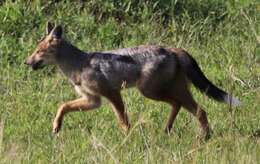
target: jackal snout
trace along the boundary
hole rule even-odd
[[[43,67],[43,60],[42,59],[38,59],[38,60],[34,58],[36,57],[32,56],[28,58],[24,63],[25,64],[31,66],[33,70],[35,70]]]
[[[46,65],[51,64],[55,64],[56,57],[58,53],[59,47],[59,46],[61,42],[62,29],[61,26],[55,26],[55,27],[50,23],[48,21],[46,29],[47,34],[44,38],[40,40],[36,48],[36,49],[31,56],[27,58],[24,64],[31,66],[33,70],[35,70],[41,68]]]

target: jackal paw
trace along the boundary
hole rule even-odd
[[[213,132],[211,128],[208,127],[200,129],[200,132],[198,136],[197,137],[198,139],[206,141],[210,139]]]
[[[172,126],[166,126],[164,130],[165,134],[170,135],[171,133]]]
[[[130,127],[129,123],[128,125],[124,124],[120,124],[121,127],[125,136],[127,136],[129,132],[130,128]]]
[[[52,132],[53,134],[57,134],[59,132],[61,128],[61,122],[59,121],[54,121],[53,123],[53,127]]]

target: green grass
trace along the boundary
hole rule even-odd
[[[7,1],[0,1],[0,163],[169,163],[259,163],[260,159],[260,37],[260,2],[247,0],[235,1],[210,0],[204,1],[193,1],[189,0],[179,1],[143,1],[127,0],[123,2],[115,1],[90,1],[78,3],[66,1],[44,3],[36,0],[31,2],[19,0],[15,2]],[[86,51],[95,51],[134,46],[141,44],[158,44],[171,47],[182,47],[189,51],[196,59],[208,78],[217,85],[234,94],[242,101],[242,106],[230,110],[229,106],[210,100],[193,88],[194,97],[207,111],[211,126],[214,132],[211,139],[206,142],[201,141],[196,138],[199,130],[197,120],[192,117],[185,110],[181,110],[174,124],[174,132],[170,135],[166,135],[163,130],[170,109],[168,105],[149,100],[143,97],[134,89],[125,90],[122,94],[129,113],[132,126],[129,135],[124,136],[117,124],[116,119],[107,100],[103,99],[103,106],[96,111],[81,113],[73,113],[66,115],[63,126],[59,136],[53,136],[51,132],[52,121],[59,105],[66,101],[71,100],[77,97],[72,87],[64,76],[60,74],[52,66],[40,71],[34,72],[22,64],[26,58],[34,49],[38,40],[45,34],[45,24],[48,19],[62,24],[65,28],[65,35],[71,42]]]

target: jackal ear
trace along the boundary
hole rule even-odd
[[[48,21],[46,24],[46,33],[47,35],[50,34],[50,33],[54,27],[54,23],[53,25],[52,23]]]
[[[62,34],[63,30],[61,25],[57,25],[59,26],[55,26],[52,32],[52,37],[56,39],[61,39],[62,38]]]

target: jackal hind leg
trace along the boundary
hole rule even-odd
[[[125,111],[125,109],[123,101],[121,96],[120,91],[112,91],[108,93],[110,94],[103,95],[111,102],[113,110],[121,127],[122,128],[125,135],[127,134],[130,128],[130,124],[128,118],[127,111]]]
[[[101,104],[101,101],[99,96],[95,96],[89,95],[87,97],[81,98],[71,101],[65,103],[60,106],[56,114],[55,118],[53,122],[53,134],[58,133],[61,128],[63,119],[65,114],[70,112],[83,111],[88,111],[92,109],[98,108]]]
[[[171,105],[172,108],[168,117],[168,119],[164,130],[166,134],[169,134],[172,128],[174,122],[178,114],[181,107],[181,104],[173,99],[173,97],[167,93],[163,92],[152,92],[151,88],[148,93],[147,90],[143,89],[145,90],[139,88],[140,92],[146,97],[153,100],[160,101],[164,102]]]
[[[179,98],[179,102],[181,102],[181,105],[186,109],[194,116],[197,118],[200,124],[200,138],[208,139],[210,137],[211,131],[207,117],[207,113],[196,103],[187,87],[185,88],[180,92],[177,93],[179,93],[178,98]]]
[[[141,77],[137,84],[137,87],[141,94],[147,98],[158,101],[161,101],[167,103],[171,105],[172,109],[169,115],[168,120],[165,127],[164,131],[168,134],[170,131],[172,127],[174,121],[179,111],[181,106],[180,105],[177,101],[174,100],[172,92],[174,83],[170,81],[171,79],[164,79],[158,80],[161,78],[160,77],[159,73],[156,73],[152,74],[148,77],[145,76]],[[172,83],[169,85],[167,85],[168,87],[169,88],[165,89],[165,84],[169,83],[167,84]],[[169,80],[169,81],[168,83],[167,80]]]
[[[168,119],[165,129],[165,133],[168,134],[169,134],[172,128],[174,121],[176,118],[176,117],[178,114],[181,107],[180,103],[179,103],[175,101],[174,100],[171,104],[172,108],[170,113]]]

